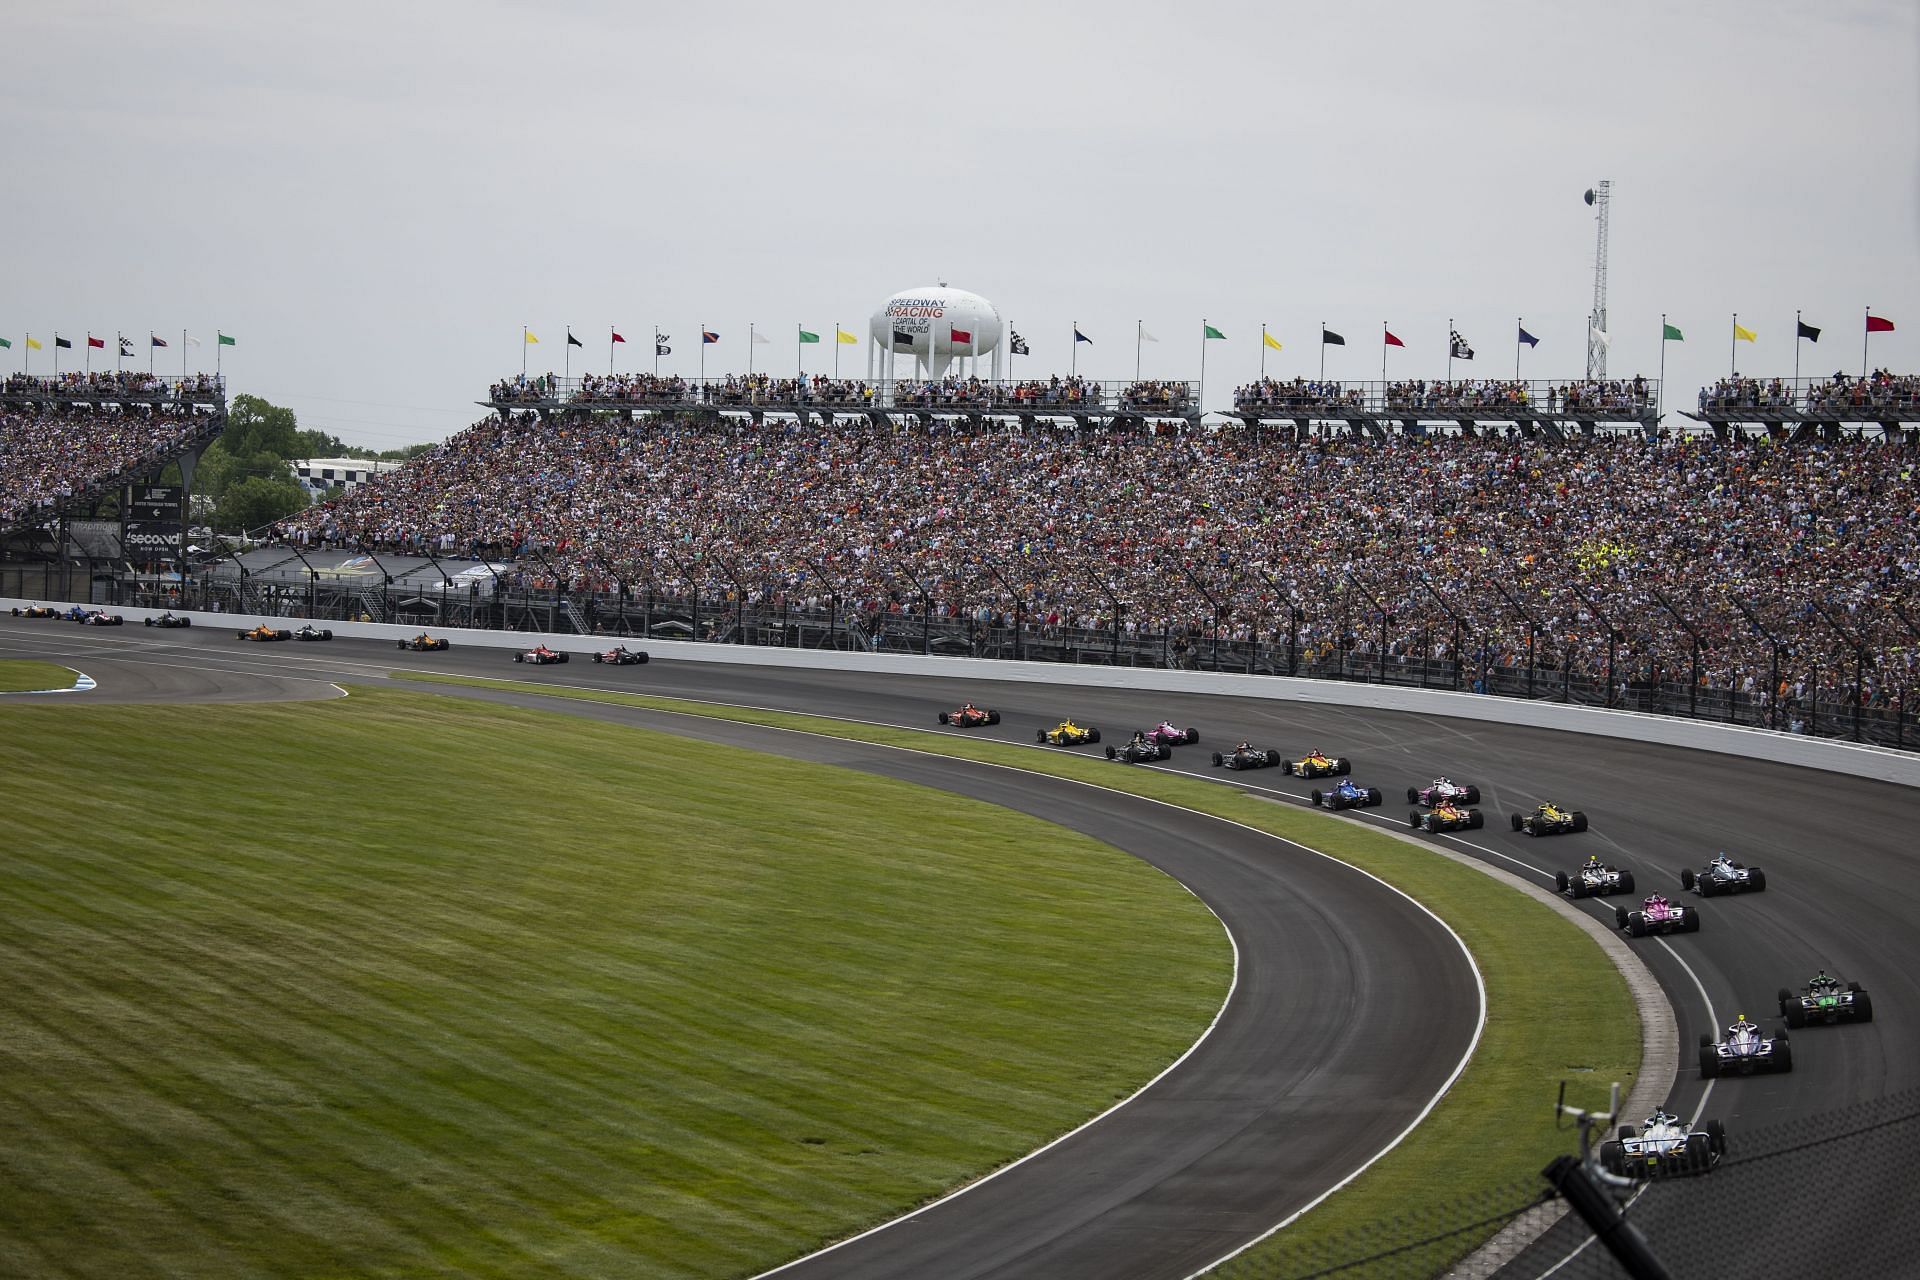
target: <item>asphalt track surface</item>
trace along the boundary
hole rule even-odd
[[[1353,759],[1355,781],[1385,789],[1389,803],[1361,820],[1402,824],[1404,788],[1443,772],[1481,787],[1488,827],[1461,837],[1426,837],[1550,886],[1554,869],[1571,869],[1592,852],[1636,873],[1639,891],[1681,896],[1677,872],[1723,850],[1768,872],[1767,892],[1706,901],[1699,934],[1633,941],[1674,1005],[1682,1066],[1668,1108],[1724,1121],[1736,1154],[1741,1131],[1920,1086],[1920,845],[1915,792],[1895,785],[1682,749],[1405,713],[1233,698],[996,682],[984,662],[978,681],[664,662],[610,669],[583,660],[539,669],[516,664],[500,649],[411,654],[366,641],[242,646],[228,630],[83,630],[64,623],[0,618],[0,655],[62,660],[101,681],[87,700],[333,696],[329,683],[407,668],[612,688],[937,729],[934,712],[967,700],[1001,711],[1002,725],[973,733],[1031,745],[1035,728],[1070,715],[1114,739],[1162,717],[1200,728],[1204,740],[1160,767],[1221,779],[1206,753],[1243,738],[1293,754],[1314,747]],[[884,1231],[785,1275],[1171,1276],[1220,1254],[1219,1241],[1260,1231],[1309,1196],[1317,1175],[1266,1176],[1311,1131],[1322,1189],[1379,1146],[1377,1124],[1366,1141],[1339,1142],[1386,1105],[1404,1117],[1426,1099],[1395,1096],[1415,1081],[1378,1075],[1387,1063],[1363,1046],[1374,1009],[1359,1028],[1287,1020],[1324,1016],[1310,997],[1338,969],[1291,969],[1300,962],[1345,965],[1338,997],[1426,1015],[1388,1057],[1433,1058],[1461,1019],[1461,983],[1435,993],[1399,949],[1411,935],[1443,954],[1430,928],[1394,918],[1388,895],[1347,886],[1322,863],[1310,888],[1276,890],[1270,903],[1215,896],[1175,870],[1220,912],[1242,948],[1240,1000],[1306,999],[1276,1025],[1241,1028],[1232,1007],[1197,1053],[1155,1088],[1203,1081],[1162,1110],[1152,1092],[1131,1105],[1163,1139],[1220,1112],[1244,1127],[1249,1141],[1195,1153],[1195,1163],[1163,1178],[1134,1179],[1128,1161],[1158,1155],[1151,1144],[1108,1149],[1101,1126],[895,1230],[903,1240],[937,1242],[934,1251],[896,1254]],[[1181,863],[1197,877],[1213,866],[1294,876],[1318,861],[1247,847],[1180,814],[1139,815],[1103,792],[1077,804],[1056,786],[1007,774],[983,780],[965,764],[782,735],[778,750],[889,773],[1039,813],[1156,860],[1186,845],[1203,855]],[[1875,1023],[1796,1032],[1792,1074],[1702,1081],[1693,1065],[1697,1033],[1719,1030],[1740,1011],[1773,1026],[1775,988],[1799,984],[1818,967],[1863,984],[1874,996]],[[1593,826],[1582,835],[1532,840],[1507,829],[1505,814],[1548,799],[1587,811]],[[1220,1081],[1305,1046],[1321,1066],[1287,1057],[1295,1094],[1219,1091],[1203,1080],[1220,1068]],[[1801,1251],[1785,1205],[1778,1239],[1743,1237],[1741,1257],[1785,1265]],[[1231,776],[1233,786],[1299,800],[1310,786],[1271,770]],[[765,748],[767,737],[709,723],[698,734]],[[1286,935],[1266,977],[1261,929]],[[1656,1242],[1662,1229],[1655,1197],[1640,1219]],[[1616,899],[1579,905],[1610,923]],[[1559,1232],[1528,1256],[1545,1264]],[[1275,1143],[1260,1122],[1278,1123],[1287,1140]],[[674,732],[695,732],[698,722],[672,717]],[[1343,919],[1358,894],[1365,920]],[[1843,1206],[1848,1188],[1826,1187]]]

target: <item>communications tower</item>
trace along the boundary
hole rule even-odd
[[[1606,374],[1607,346],[1610,334],[1607,323],[1607,289],[1610,180],[1601,180],[1596,187],[1588,189],[1584,195],[1585,202],[1595,210],[1597,237],[1595,260],[1594,292],[1588,343],[1587,376],[1590,381],[1604,380]]]

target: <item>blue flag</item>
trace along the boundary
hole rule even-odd
[[[1084,342],[1091,344],[1092,340],[1079,331],[1076,325],[1074,332],[1074,339],[1075,343]]]
[[[1525,344],[1530,347],[1536,347],[1539,340],[1528,332],[1521,326],[1518,331],[1518,341]]]

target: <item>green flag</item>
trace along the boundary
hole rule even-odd
[[[10,349],[12,345],[10,339],[0,337],[0,349]]]
[[[1669,324],[1663,324],[1663,341],[1683,341],[1684,337],[1680,329]]]
[[[1203,323],[1203,340],[1224,340],[1225,335],[1212,325]]]
[[[223,346],[231,346],[236,345],[236,339],[223,333],[217,333],[217,344]]]
[[[798,333],[798,341],[802,344],[815,344],[819,343],[820,339],[818,334],[801,329]]]

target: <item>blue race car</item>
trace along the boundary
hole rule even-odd
[[[1343,777],[1332,790],[1324,792],[1315,790],[1310,793],[1311,802],[1317,807],[1323,807],[1334,810],[1379,806],[1383,800],[1383,794],[1379,788],[1362,787],[1355,785],[1349,777]]]

